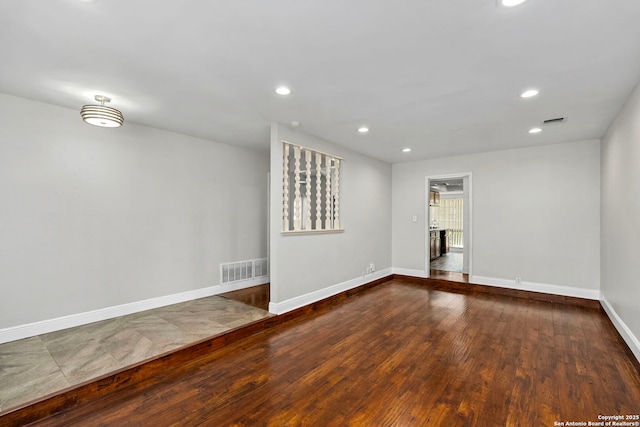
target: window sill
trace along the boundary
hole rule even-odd
[[[331,234],[342,233],[346,230],[342,229],[332,229],[328,230],[311,230],[289,231],[283,231],[280,233],[284,236],[301,235],[326,234]]]

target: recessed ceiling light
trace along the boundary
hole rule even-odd
[[[404,148],[403,147],[402,152],[408,153],[409,152],[411,152],[411,148],[406,147],[408,148]]]
[[[539,94],[539,90],[535,89],[528,89],[520,94],[520,97],[524,98],[528,98],[536,96]]]
[[[368,127],[364,126],[363,126],[359,128],[358,127],[358,132],[361,133],[365,133],[369,132],[370,129]]]
[[[499,5],[506,7],[513,7],[521,4],[525,2],[527,0],[498,0]]]
[[[292,92],[291,91],[288,87],[282,86],[279,87],[275,89],[276,93],[280,95],[288,95]]]
[[[529,130],[529,133],[534,134],[539,133],[543,130],[541,128],[535,127],[537,128],[533,128]]]

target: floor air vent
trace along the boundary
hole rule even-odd
[[[236,282],[260,277],[264,277],[268,275],[268,263],[266,258],[261,259],[249,260],[221,264],[220,267],[221,279],[220,283],[224,284]]]

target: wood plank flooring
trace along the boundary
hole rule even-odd
[[[434,279],[452,281],[460,283],[469,283],[469,275],[459,272],[454,272],[443,270],[430,269],[430,278]]]
[[[116,393],[37,422],[34,426],[88,425],[147,426],[371,426],[554,426],[554,422],[597,421],[598,415],[635,414],[640,413],[640,376],[607,317],[598,309],[479,292],[438,290],[428,284],[392,280],[354,295],[340,303],[297,318],[211,352],[167,372],[160,382],[132,393]]]
[[[263,284],[265,285],[260,285],[220,294],[219,296],[244,303],[252,306],[258,308],[269,311],[268,310],[270,299],[270,284]]]

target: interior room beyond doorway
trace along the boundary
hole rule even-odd
[[[429,277],[468,283],[468,268],[465,269],[465,248],[465,194],[465,186],[463,176],[447,178],[434,178],[428,180],[428,249]]]

